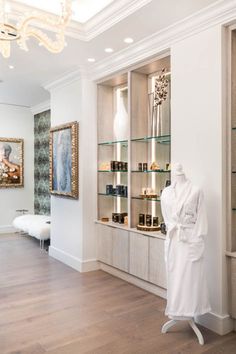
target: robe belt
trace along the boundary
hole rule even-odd
[[[187,224],[175,223],[173,224],[169,224],[168,231],[169,237],[172,238],[175,231],[177,231],[177,237],[178,241],[187,242],[187,238],[185,234],[180,232],[183,231],[185,229],[192,229],[194,228],[194,224]]]

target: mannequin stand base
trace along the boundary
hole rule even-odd
[[[188,322],[191,328],[192,328],[198,339],[198,341],[200,345],[204,345],[204,339],[202,335],[202,334],[199,329],[195,323],[193,319],[189,319]],[[171,320],[165,323],[162,328],[161,332],[163,333],[167,333],[169,329],[177,323],[178,323],[179,320],[177,320],[171,319]]]

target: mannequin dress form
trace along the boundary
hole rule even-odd
[[[163,191],[161,198],[161,204],[163,217],[167,228],[167,235],[165,243],[165,255],[167,274],[167,302],[166,315],[171,319],[162,326],[162,333],[166,333],[171,327],[180,321],[187,321],[197,336],[199,344],[203,345],[204,341],[203,336],[194,321],[194,317],[208,312],[211,310],[208,299],[208,294],[203,261],[204,249],[204,237],[207,233],[207,222],[202,193],[199,189],[194,186],[186,177],[181,164],[175,164],[172,168],[172,184]]]

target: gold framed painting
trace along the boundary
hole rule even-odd
[[[0,138],[0,188],[15,188],[24,186],[24,143],[23,139],[7,138]]]
[[[72,122],[66,124],[51,128],[50,131],[50,191],[52,195],[77,199],[79,195],[78,184],[79,186],[78,175],[78,165],[79,155],[78,148],[79,140],[78,135],[79,127],[77,122]]]

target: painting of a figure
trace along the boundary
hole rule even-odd
[[[55,132],[53,138],[53,159],[54,163],[53,168],[53,177],[54,175],[53,184],[53,189],[64,193],[64,192],[68,193],[71,192],[71,167],[72,163],[71,154],[72,150],[71,145],[71,129],[63,129],[65,130]]]
[[[78,126],[77,122],[73,122],[62,126],[56,127],[51,129],[51,169],[50,173],[51,177],[51,193],[57,195],[67,197],[78,198]]]
[[[17,187],[23,187],[23,139],[5,138],[0,138],[0,188]]]

